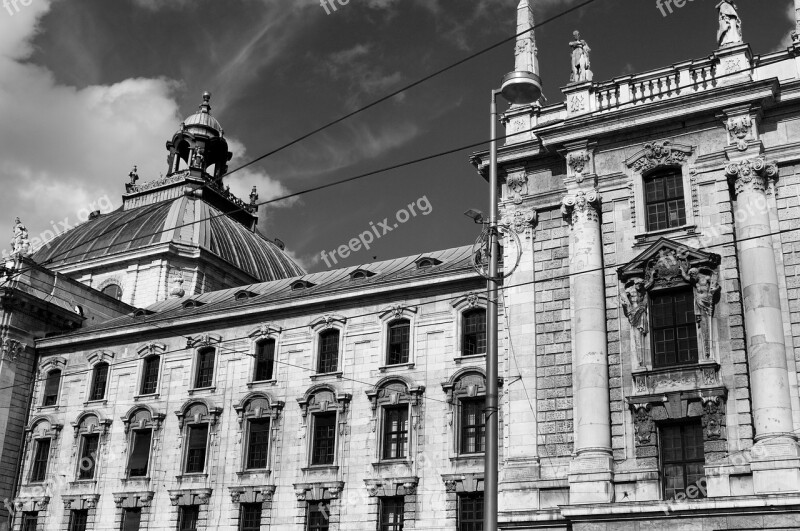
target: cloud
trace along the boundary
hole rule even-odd
[[[367,97],[382,96],[399,86],[404,77],[399,71],[389,72],[377,65],[383,62],[381,56],[372,45],[358,44],[353,47],[328,54],[325,61],[320,62],[318,68],[335,80],[344,81],[348,87],[345,102],[347,108],[353,110],[359,107]],[[398,101],[403,101],[400,97]]]
[[[792,45],[793,41],[792,35],[796,29],[796,10],[793,0],[790,0],[786,7],[786,15],[788,20],[792,26],[782,38],[779,44],[772,51],[782,50]]]

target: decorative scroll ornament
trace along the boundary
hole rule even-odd
[[[684,280],[683,271],[686,267],[686,257],[683,253],[679,254],[675,249],[663,248],[658,251],[658,254],[649,261],[645,268],[645,288],[648,290],[654,286],[661,288],[668,288],[680,283]]]
[[[566,195],[562,201],[561,212],[568,223],[574,224],[580,220],[595,221],[599,221],[599,211],[601,203],[601,196],[595,188],[587,192],[579,191],[573,195]]]
[[[591,155],[587,152],[580,153],[573,153],[568,155],[567,162],[574,173],[576,177],[576,181],[579,183],[583,182],[584,178],[583,174],[586,169],[587,165],[591,160]]]
[[[651,406],[648,404],[635,406],[634,419],[634,424],[636,435],[637,444],[644,445],[651,443],[654,421],[651,414]]]
[[[5,360],[16,361],[19,355],[23,353],[25,349],[25,345],[18,341],[5,337],[0,344],[0,350],[2,353],[2,359]]]
[[[751,132],[752,124],[752,118],[748,115],[729,118],[727,122],[727,128],[733,138],[737,138],[737,149],[740,151],[745,151],[748,147],[747,138]]]
[[[687,157],[691,152],[691,148],[687,146],[681,146],[673,145],[669,140],[657,141],[645,144],[641,156],[633,161],[631,165],[636,172],[640,173],[644,173],[661,166],[680,165],[684,163]]]
[[[510,228],[518,234],[524,234],[529,229],[533,228],[538,223],[538,216],[535,210],[529,209],[517,209],[503,219],[503,224]]]
[[[703,401],[703,408],[702,423],[704,430],[705,440],[718,440],[722,435],[722,427],[724,423],[724,419],[723,402],[721,398],[717,396]]]
[[[514,204],[522,204],[522,195],[527,195],[528,191],[528,178],[526,173],[523,171],[509,176],[506,179],[506,183],[510,192],[513,194],[512,200]]]
[[[726,166],[726,174],[734,185],[736,194],[756,191],[765,192],[773,179],[777,178],[779,172],[777,164],[766,160],[763,156],[750,159],[731,163]]]

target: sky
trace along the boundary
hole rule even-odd
[[[212,113],[222,124],[234,154],[231,169],[515,33],[516,0],[352,0],[323,8],[318,0],[16,0],[16,7],[0,4],[0,232],[20,216],[34,237],[75,226],[90,210],[119,208],[128,173],[137,164],[141,182],[159,178],[167,169],[165,144],[184,118],[196,111],[204,91],[212,92]],[[471,244],[480,229],[461,213],[471,207],[488,211],[488,185],[468,162],[474,148],[261,207],[259,229],[266,236],[284,241],[291,256],[311,272]],[[489,93],[513,67],[513,46],[510,42],[226,178],[230,188],[244,199],[255,184],[263,201],[458,147],[485,142],[489,135]],[[716,46],[717,0],[692,0],[663,14],[654,0],[599,0],[563,17],[553,18],[584,0],[532,0],[538,25],[535,31],[545,95],[551,103],[562,99],[561,88],[568,82],[571,32],[577,28],[592,48],[592,68],[597,81],[711,55]],[[758,55],[787,47],[794,24],[793,0],[739,0],[745,40]],[[366,248],[333,262],[323,256],[388,218],[390,222],[413,202],[415,214]]]

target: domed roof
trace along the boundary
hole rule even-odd
[[[211,94],[207,92],[203,93],[203,102],[199,107],[200,110],[186,118],[183,123],[187,129],[194,133],[207,134],[209,129],[214,136],[223,136],[223,129],[218,120],[213,117],[210,113],[211,108],[210,103]]]
[[[101,259],[105,261],[116,255],[121,256],[165,244],[173,244],[198,248],[214,255],[259,281],[271,281],[305,274],[304,270],[285,254],[278,245],[249,230],[214,207],[199,199],[186,196],[128,210],[118,210],[84,223],[52,240],[33,255],[33,260],[52,269],[59,269]]]

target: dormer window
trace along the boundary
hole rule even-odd
[[[426,269],[439,265],[443,262],[435,258],[427,257],[421,257],[415,261],[417,269]]]
[[[250,299],[256,297],[257,295],[256,293],[245,290],[241,290],[236,293],[234,297],[236,301],[241,301]]]
[[[189,300],[183,303],[183,307],[184,309],[188,309],[197,308],[206,304],[197,300]]]
[[[102,289],[102,293],[111,297],[119,301],[122,297],[122,288],[117,284],[112,283],[106,286]]]
[[[683,180],[681,169],[676,167],[671,167],[650,174],[644,179],[645,193],[646,220],[648,232],[680,227],[686,224],[686,215]]]
[[[144,309],[138,309],[134,312],[133,317],[138,318],[143,317],[155,314],[156,312],[150,310]]]
[[[297,291],[307,289],[316,285],[314,284],[304,280],[298,280],[291,284],[291,290],[293,291]]]
[[[367,270],[362,269],[358,269],[350,273],[350,279],[354,281],[364,280],[375,275],[375,273]]]

